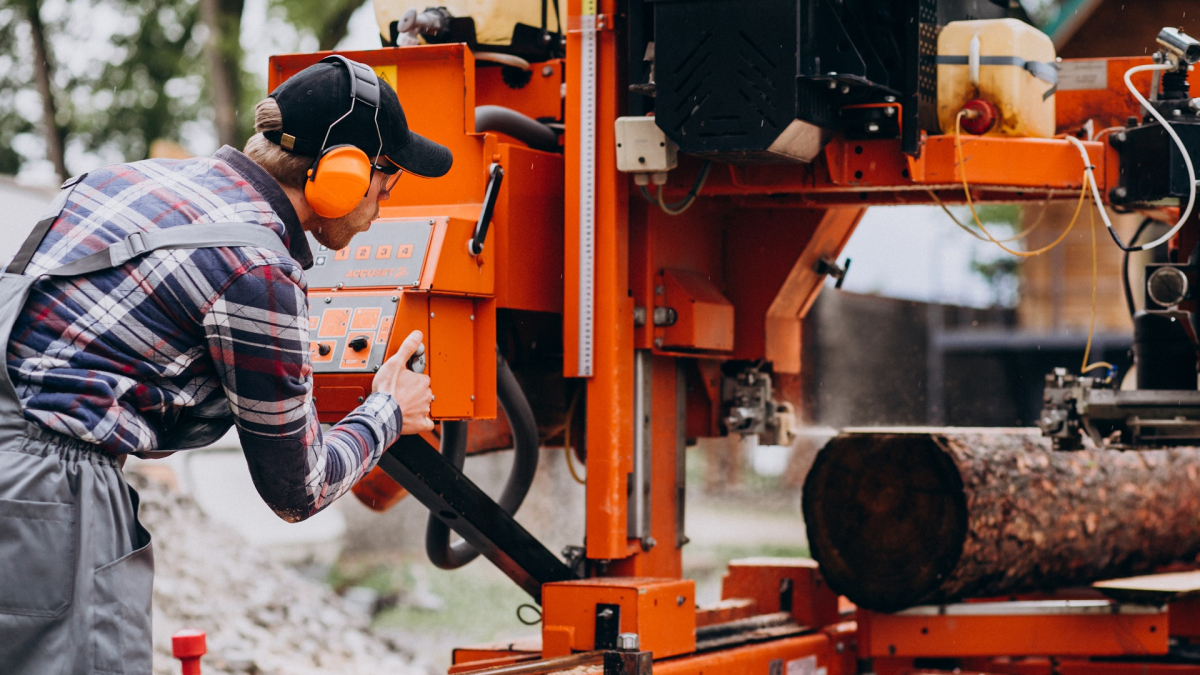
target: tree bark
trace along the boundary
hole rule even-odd
[[[240,0],[200,0],[201,19],[210,31],[205,48],[210,64],[210,81],[212,88],[215,126],[219,143],[240,148],[243,140],[239,125],[238,114],[242,94],[241,81],[241,68],[240,25],[244,2]]]
[[[42,102],[42,118],[43,134],[46,144],[46,156],[53,164],[60,181],[65,181],[69,176],[65,165],[64,130],[57,122],[57,110],[52,85],[54,69],[45,33],[45,28],[40,16],[40,0],[26,0],[23,4],[30,27],[34,56],[33,64],[36,83]]]
[[[821,450],[804,485],[803,508],[812,553],[831,587],[863,608],[892,612],[915,605],[1090,584],[1094,581],[1153,571],[1156,566],[1195,558],[1200,551],[1200,450],[1190,448],[1133,452],[1094,450],[1055,452],[1036,430],[926,430],[842,433]]]

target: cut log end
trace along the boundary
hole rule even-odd
[[[962,480],[953,461],[929,435],[907,436],[900,443],[894,434],[849,434],[834,438],[818,456],[806,480],[803,496],[803,510],[812,552],[830,586],[862,606],[889,612],[909,607],[936,591],[958,562],[968,525],[968,515]]]

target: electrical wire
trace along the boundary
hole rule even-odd
[[[961,120],[967,111],[963,110],[958,113],[955,122],[955,148],[959,171],[968,207],[979,230],[993,243],[1006,252],[1019,257],[1032,257],[1047,252],[1062,242],[1073,228],[1079,217],[1087,190],[1090,173],[1085,172],[1077,206],[1070,222],[1058,238],[1046,246],[1033,251],[1020,251],[1009,248],[990,234],[979,217],[973,203],[965,170],[962,148]]]
[[[1123,255],[1122,268],[1123,289],[1126,302],[1130,317],[1133,318],[1136,312],[1136,305],[1133,297],[1129,274],[1129,270],[1130,250],[1125,250]],[[1140,224],[1130,241],[1130,246],[1134,247],[1147,227],[1156,222],[1153,218],[1145,218]]]
[[[1109,371],[1106,381],[1111,381],[1116,373],[1116,367],[1104,360],[1089,364],[1090,352],[1093,341],[1096,315],[1096,302],[1098,282],[1098,249],[1095,231],[1095,220],[1091,209],[1089,209],[1089,228],[1091,236],[1092,252],[1092,281],[1091,304],[1088,336],[1080,372],[1081,376],[1093,370],[1106,367]]]
[[[586,476],[581,477],[577,471],[574,462],[572,446],[570,440],[570,436],[574,413],[582,391],[584,387],[580,386],[576,391],[568,408],[564,430],[564,450],[567,467],[572,478],[575,482],[582,485],[586,485]]]
[[[707,179],[712,165],[711,160],[705,160],[700,172],[692,188],[682,200],[668,205],[664,200],[662,184],[658,186],[656,203],[667,215],[676,216],[681,214],[691,207]]]
[[[960,221],[957,218],[931,188],[924,188],[931,198],[955,224],[973,237],[981,241],[990,241],[986,238]],[[1000,240],[1000,243],[1008,243],[1024,239],[1041,226],[1045,221],[1046,208],[1053,194],[1053,190],[1048,192],[1047,198],[1042,203],[1038,218],[1033,224],[1013,237]]]
[[[1169,64],[1148,64],[1131,68],[1125,72],[1124,81],[1129,91],[1142,106],[1157,120],[1179,149],[1189,178],[1189,195],[1187,206],[1181,213],[1179,220],[1167,233],[1155,240],[1141,246],[1127,246],[1117,234],[1102,204],[1098,190],[1093,179],[1092,184],[1093,198],[1096,202],[1110,235],[1123,251],[1150,250],[1170,240],[1179,231],[1190,216],[1196,200],[1196,172],[1189,153],[1177,133],[1162,115],[1146,99],[1134,86],[1130,76],[1136,72],[1173,70],[1175,66]],[[1073,143],[1080,151],[1083,156],[1087,172],[1090,178],[1093,169],[1082,144],[1072,136],[1067,136],[1067,140]]]

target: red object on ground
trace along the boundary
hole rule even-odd
[[[962,120],[962,128],[968,133],[975,135],[982,135],[991,130],[999,120],[999,112],[994,104],[982,99],[971,99],[963,105],[963,110],[969,112]]]
[[[200,658],[207,652],[205,631],[186,629],[176,632],[172,637],[172,646],[173,656],[181,661],[183,675],[201,675]]]

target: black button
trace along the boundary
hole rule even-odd
[[[368,338],[364,336],[357,336],[348,343],[349,348],[355,352],[362,351],[368,347],[369,343]]]
[[[327,343],[319,343],[318,348],[318,354],[321,356],[325,356],[329,355],[333,348]]]

